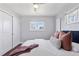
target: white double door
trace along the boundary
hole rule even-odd
[[[9,15],[1,11],[0,12],[0,55],[2,55],[12,48],[12,16]]]

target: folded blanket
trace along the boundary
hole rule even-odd
[[[40,45],[36,44],[33,44],[29,46],[20,46],[15,49],[10,53],[9,54],[8,56],[14,56],[19,55],[23,53],[29,52],[34,48],[38,47]]]

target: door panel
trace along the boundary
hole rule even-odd
[[[2,43],[3,38],[2,35],[2,16],[1,18],[2,13],[0,11],[0,55],[2,55],[3,51],[3,49],[2,46],[3,48]]]
[[[20,43],[20,26],[19,19],[15,17],[13,19],[13,47],[14,47]]]
[[[1,11],[0,12],[0,55],[2,55],[12,48],[12,17],[9,15]]]
[[[4,13],[4,14],[3,18],[4,16],[3,21],[3,32],[4,38],[3,36],[4,43],[3,41],[4,47],[4,52],[5,52],[11,49],[12,47],[12,17]]]

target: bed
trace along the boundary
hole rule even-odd
[[[20,54],[19,56],[78,56],[79,54],[79,49],[76,50],[78,51],[67,51],[63,49],[58,49],[52,45],[50,40],[40,39],[36,39],[32,40],[29,40],[23,43],[22,46],[26,46],[32,44],[39,44],[39,47],[33,49],[31,52],[27,53]],[[73,41],[72,44],[74,46],[79,47],[78,41],[79,43],[78,35],[79,37],[79,32],[77,31],[72,31],[72,35],[74,39],[71,41]],[[66,30],[65,32],[67,32]]]

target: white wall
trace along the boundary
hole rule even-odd
[[[61,19],[61,30],[72,30],[79,31],[79,23],[67,24],[66,25],[66,20],[64,16],[65,16],[65,14],[71,10],[75,9],[75,8],[79,7],[79,4],[74,4],[70,5],[67,5],[67,7],[63,7],[62,13],[61,11],[59,15],[60,16],[56,17]],[[57,24],[56,23],[56,25],[57,25]],[[59,26],[58,25],[58,27],[59,27]]]
[[[60,31],[61,27],[61,25],[60,27],[61,23],[60,20],[62,19],[58,18],[56,20],[56,31]]]
[[[22,16],[21,23],[21,41],[23,42],[27,40],[39,38],[45,39],[49,39],[49,38],[55,31],[55,17],[49,16],[48,17],[42,16],[24,16],[23,18]],[[30,21],[40,21],[40,20],[45,22],[45,30],[41,32],[34,32],[30,31]]]

